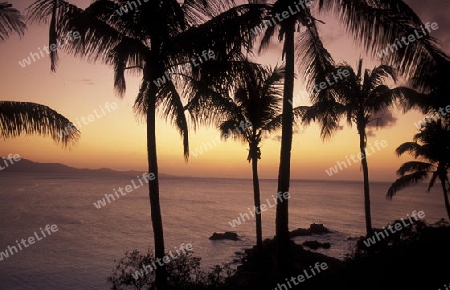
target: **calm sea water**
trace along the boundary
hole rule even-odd
[[[131,178],[78,178],[68,177],[52,178],[41,176],[2,174],[0,178],[0,251],[4,251],[8,245],[16,245],[15,241],[32,236],[47,224],[57,224],[58,231],[0,262],[0,289],[14,290],[41,289],[109,289],[105,279],[112,271],[115,259],[121,258],[125,252],[135,249],[145,252],[153,244],[147,188],[139,188],[100,209],[92,204],[106,194],[113,193],[113,189],[131,184]],[[192,243],[196,256],[202,257],[202,263],[205,267],[233,261],[236,253],[255,244],[254,220],[248,221],[233,229],[228,223],[252,206],[252,180],[226,179],[206,179],[162,178],[160,184],[162,210],[167,250],[177,248],[183,243]],[[364,235],[364,226],[362,182],[291,181],[290,228],[307,227],[312,223],[322,223],[335,232],[330,235],[295,238],[296,243],[314,239],[331,242],[331,249],[319,251],[327,255],[342,259],[350,247],[346,237]],[[427,194],[424,185],[402,191],[391,201],[384,198],[389,183],[371,183],[372,214],[374,227],[382,227],[396,219],[404,218],[414,210],[424,210],[428,222],[433,222],[445,217],[442,194],[437,187]],[[275,206],[263,213],[263,237],[274,237]],[[207,238],[214,232],[235,231],[242,237],[242,241],[211,241]],[[261,180],[262,204],[276,192],[276,180]]]

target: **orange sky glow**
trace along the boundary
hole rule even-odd
[[[99,168],[104,167],[120,170],[132,169],[146,171],[147,166],[145,128],[144,122],[136,116],[132,109],[133,103],[139,89],[140,76],[127,75],[127,91],[123,98],[118,97],[113,90],[113,68],[100,64],[92,64],[60,52],[60,61],[56,73],[50,72],[50,60],[46,54],[23,68],[18,62],[48,45],[48,24],[29,24],[24,37],[14,36],[4,42],[0,42],[0,100],[25,101],[47,105],[65,116],[80,127],[81,137],[77,145],[69,150],[61,148],[50,139],[36,136],[26,136],[1,141],[0,155],[17,154],[24,158],[39,162],[56,162],[79,168]],[[183,176],[251,178],[251,165],[246,161],[248,145],[230,140],[221,143],[213,142],[220,134],[215,128],[201,128],[195,132],[191,129],[189,138],[191,155],[187,164],[184,160],[181,137],[167,121],[160,118],[157,124],[158,161],[161,173]],[[297,129],[293,139],[291,177],[297,179],[363,180],[360,164],[351,162],[351,166],[330,177],[324,172],[339,161],[346,161],[352,154],[357,156],[359,143],[356,128],[342,123],[343,128],[330,139],[322,141],[319,135],[319,129],[317,125]],[[417,130],[414,124],[424,116],[417,112],[404,113],[393,109],[393,120],[381,129],[371,128],[368,141],[373,146],[376,141],[385,141],[388,146],[376,148],[368,159],[370,179],[374,181],[393,181],[396,177],[395,172],[401,163],[412,158],[407,157],[397,158],[394,151],[397,146],[406,141],[410,141]],[[327,24],[319,26],[323,42],[337,63],[344,61],[355,67],[359,57],[364,57],[364,67],[370,69],[379,64],[376,59],[372,59],[356,46],[336,20],[326,15],[320,16]],[[407,1],[424,22],[436,22],[440,27],[431,34],[440,40],[445,52],[450,53],[450,38],[448,34],[450,1],[414,1]],[[261,178],[277,178],[280,148],[279,135],[275,134],[263,139],[259,173]],[[259,62],[274,65],[281,62],[281,48],[276,44],[257,58]],[[308,105],[309,101],[301,96],[306,95],[302,76],[297,76],[294,93],[297,97],[295,105]],[[15,0],[11,3],[23,13],[32,0]],[[195,157],[192,152],[207,142],[211,143],[212,148]],[[68,1],[82,8],[89,4],[91,0],[74,0]]]

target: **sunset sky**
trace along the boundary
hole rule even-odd
[[[0,72],[0,100],[36,102],[51,107],[75,123],[96,111],[100,117],[86,124],[80,123],[81,138],[76,146],[70,150],[63,149],[48,138],[29,136],[1,141],[0,155],[17,154],[24,158],[39,162],[56,162],[79,168],[99,168],[106,167],[118,170],[132,169],[146,171],[146,143],[144,123],[136,118],[132,107],[139,88],[140,77],[127,76],[127,91],[123,98],[118,97],[113,90],[113,68],[103,65],[89,63],[60,52],[60,62],[56,73],[51,73],[48,55],[23,68],[19,62],[48,45],[48,24],[29,23],[24,37],[14,36],[4,42],[0,42],[0,61],[2,68]],[[188,163],[184,162],[181,138],[173,127],[162,118],[157,123],[158,160],[160,172],[179,176],[220,177],[251,178],[251,165],[246,161],[247,145],[229,140],[218,145],[196,157],[191,152],[220,135],[216,128],[202,128],[195,132],[190,130],[190,157]],[[330,177],[324,172],[339,161],[346,161],[345,157],[358,154],[358,136],[355,127],[350,128],[343,122],[343,129],[337,132],[333,138],[324,142],[320,139],[318,126],[314,124],[305,128],[300,128],[294,136],[292,154],[292,178],[309,179],[360,180],[363,176],[358,163]],[[370,180],[392,181],[396,178],[395,172],[401,163],[412,158],[407,157],[397,158],[394,149],[403,142],[410,141],[417,130],[413,124],[424,117],[418,112],[403,113],[393,110],[392,116],[386,115],[386,127],[380,129],[370,128],[369,143],[374,144],[376,140],[386,140],[388,145],[368,157]],[[321,14],[318,18],[325,21],[325,25],[319,24],[322,40],[336,62],[346,62],[355,67],[359,57],[364,57],[364,67],[370,69],[379,64],[378,60],[371,60],[356,46],[336,20]],[[440,40],[446,53],[450,53],[450,36],[448,32],[450,25],[450,2],[442,0],[414,1],[407,1],[424,22],[436,22],[439,28],[430,34]],[[279,135],[275,134],[263,140],[259,173],[261,178],[277,178],[280,148]],[[275,45],[258,57],[259,62],[274,65],[281,62],[280,45]],[[294,93],[299,99],[306,94],[302,77],[297,77]],[[23,13],[32,0],[12,0],[12,4]],[[90,0],[73,0],[68,1],[82,8],[89,6]],[[108,102],[117,104],[117,109],[100,113]],[[295,104],[310,104],[306,99]]]

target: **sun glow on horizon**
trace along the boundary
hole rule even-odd
[[[60,60],[56,73],[51,73],[49,57],[45,57],[22,68],[18,62],[48,42],[48,25],[29,24],[28,30],[22,38],[14,36],[4,42],[0,42],[0,63],[9,70],[0,70],[1,100],[34,102],[49,106],[76,123],[80,124],[81,137],[77,145],[70,150],[63,149],[48,138],[36,136],[26,136],[2,141],[0,155],[5,156],[11,153],[17,153],[24,158],[39,162],[57,162],[80,168],[99,168],[106,167],[118,170],[147,170],[146,126],[133,111],[134,100],[139,91],[140,76],[127,74],[127,91],[123,97],[118,97],[113,87],[113,68],[104,65],[89,63],[60,52]],[[192,152],[219,136],[218,129],[203,127],[189,132],[190,157],[186,164],[183,154],[182,140],[170,121],[157,117],[157,146],[159,170],[164,173],[183,176],[251,178],[251,166],[247,161],[248,145],[231,140],[221,142],[196,157]],[[359,152],[358,139],[355,128],[350,128],[342,121],[342,129],[336,132],[333,137],[325,141],[321,140],[319,127],[315,124],[305,128],[299,127],[293,139],[291,169],[293,179],[323,179],[362,180],[362,175],[359,164],[354,164],[332,176],[327,175],[326,170],[342,161],[346,160],[346,156],[355,155]],[[386,140],[388,146],[368,157],[370,180],[392,180],[399,165],[410,157],[397,158],[393,150],[403,142],[410,141],[416,130],[414,123],[423,118],[420,113],[412,111],[405,114],[395,110],[393,124],[381,129],[369,128],[368,142]],[[326,24],[319,27],[324,44],[338,63],[345,61],[354,68],[360,56],[367,57],[351,40],[337,21],[325,16]],[[260,178],[277,178],[280,152],[279,132],[263,139],[261,146],[262,158],[259,162]],[[273,65],[281,63],[281,46],[275,42],[271,47],[256,58],[258,62]],[[297,74],[294,91],[294,105],[309,105],[303,77]],[[368,59],[363,62],[366,68],[372,69],[379,62]],[[16,4],[21,11],[33,1],[27,0]],[[89,6],[90,1],[70,1],[81,7]],[[117,109],[109,110],[104,106],[108,103],[117,103]],[[441,22],[436,34],[445,30],[445,23]]]

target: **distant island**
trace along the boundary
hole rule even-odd
[[[100,177],[98,176],[118,176],[125,177],[129,176],[134,177],[138,175],[142,175],[143,171],[137,171],[133,170],[125,171],[118,171],[106,168],[93,169],[83,168],[76,168],[72,167],[59,163],[45,163],[35,162],[27,159],[23,159],[1,170],[0,174],[9,173],[20,174],[18,173],[34,174],[38,174],[65,175],[90,176]],[[160,177],[177,177],[177,176],[160,173],[159,174]]]

